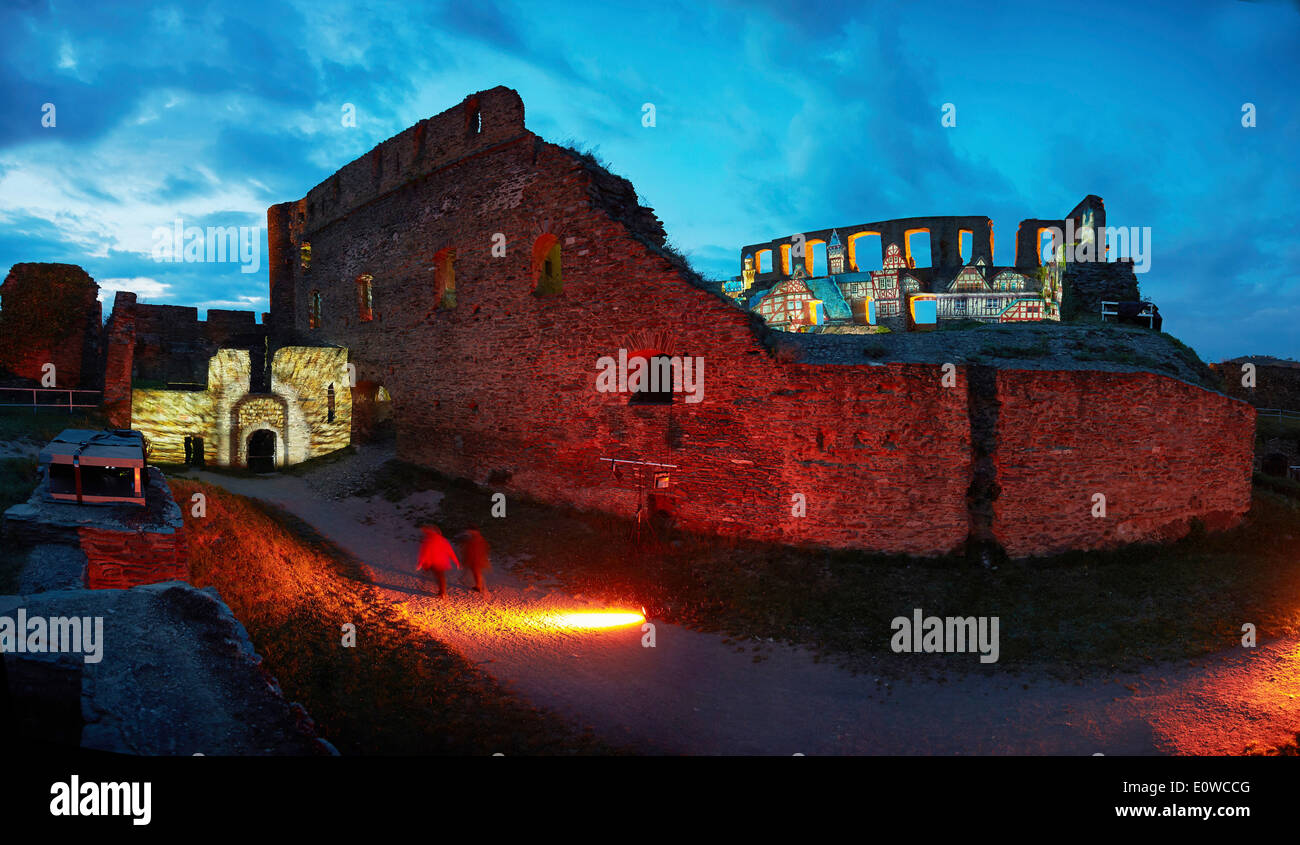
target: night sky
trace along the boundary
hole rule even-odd
[[[80,263],[107,290],[134,289],[144,302],[267,310],[265,247],[257,273],[243,274],[236,263],[170,264],[153,261],[154,230],[178,218],[200,227],[264,224],[267,205],[296,198],[377,143],[481,90],[502,84],[521,92],[530,128],[548,140],[594,150],[615,172],[630,178],[696,268],[715,279],[739,274],[739,246],[807,230],[904,216],[982,214],[994,219],[996,263],[1012,263],[1016,225],[1026,217],[1060,218],[1089,193],[1104,197],[1110,225],[1150,227],[1153,252],[1140,289],[1159,304],[1167,329],[1211,361],[1249,353],[1299,358],[1300,176],[1300,10],[1295,3],[1016,3],[601,3],[590,7],[482,2],[417,6],[271,0],[103,8],[9,0],[0,14],[0,75],[0,274],[19,261]],[[956,127],[940,125],[945,102],[956,106]],[[1257,126],[1242,127],[1244,103],[1254,103]],[[644,103],[655,104],[655,127],[641,125]],[[45,103],[55,104],[55,127],[42,126]],[[356,127],[342,125],[347,103],[355,107]]]

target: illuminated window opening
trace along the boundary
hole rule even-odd
[[[930,230],[925,228],[906,230],[904,241],[906,262],[909,268],[922,267],[929,267],[931,255]],[[918,256],[923,257],[924,263],[918,263]]]
[[[1054,233],[1045,228],[1040,228],[1037,233],[1038,241],[1038,252],[1041,264],[1049,264],[1054,262],[1057,249],[1055,242],[1055,238]]]
[[[534,245],[532,252],[533,275],[536,280],[534,293],[539,296],[549,296],[561,293],[563,289],[561,250],[558,238],[554,235],[547,233],[538,238]]]
[[[804,261],[804,267],[810,277],[824,276],[828,274],[828,258],[826,241],[819,239],[810,239],[805,242]],[[817,259],[820,251],[820,261]]]
[[[881,236],[879,232],[859,232],[849,236],[847,243],[847,252],[849,265],[852,270],[859,272],[869,272],[881,270],[884,266]]]
[[[371,275],[362,275],[357,278],[357,288],[359,317],[362,322],[368,322],[373,320],[373,291],[372,286],[373,280]]]
[[[304,271],[309,271],[311,262],[311,244],[308,242],[303,242],[300,247],[300,257],[301,269]]]
[[[440,250],[434,255],[435,278],[435,300],[439,308],[454,308],[456,304],[455,269],[456,252],[454,248],[449,247]]]
[[[780,252],[781,268],[783,275],[789,276],[792,272],[791,263],[791,244],[780,244]]]
[[[771,249],[762,249],[755,252],[755,266],[758,273],[767,273],[772,271],[772,267],[773,253]]]
[[[482,120],[480,104],[477,97],[470,97],[466,103],[466,132],[472,135],[476,135],[482,133]]]

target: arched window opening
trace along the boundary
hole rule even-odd
[[[454,248],[448,247],[440,250],[434,255],[435,286],[435,297],[436,307],[449,309],[456,307],[455,268],[456,252]]]
[[[359,319],[363,322],[369,322],[373,320],[373,280],[371,275],[362,275],[357,278],[357,292]]]
[[[828,271],[828,256],[826,240],[818,239],[808,239],[805,243],[803,265],[809,277],[826,276]]]
[[[907,266],[911,268],[931,266],[931,252],[930,229],[911,229],[905,232],[904,244]]]
[[[482,133],[482,120],[480,103],[478,97],[471,97],[466,101],[465,108],[465,122],[467,134],[476,135]]]
[[[1043,265],[1051,264],[1057,260],[1058,248],[1063,245],[1057,245],[1055,233],[1048,228],[1040,228],[1037,233],[1038,239],[1038,247],[1040,262]]]
[[[539,296],[547,296],[559,294],[563,288],[560,242],[556,236],[548,233],[538,238],[534,245],[532,252],[533,275],[536,280],[535,293]]]
[[[310,329],[319,329],[321,326],[322,310],[322,298],[320,290],[312,289],[309,294],[309,311],[308,320]]]
[[[881,236],[878,232],[863,231],[852,234],[847,239],[848,264],[853,272],[870,272],[884,269]]]
[[[669,405],[673,403],[673,389],[674,371],[672,358],[655,349],[647,349],[630,353],[628,357],[628,385],[630,392],[629,405]]]

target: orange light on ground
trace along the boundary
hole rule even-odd
[[[645,620],[644,614],[635,612],[617,611],[615,612],[572,612],[553,614],[547,617],[547,621],[555,626],[571,629],[603,629],[642,624]]]

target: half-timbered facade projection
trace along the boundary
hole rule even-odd
[[[761,295],[753,308],[770,326],[789,329],[809,324],[808,302],[818,299],[806,283],[806,273],[799,267],[791,278],[778,284],[765,294]]]

